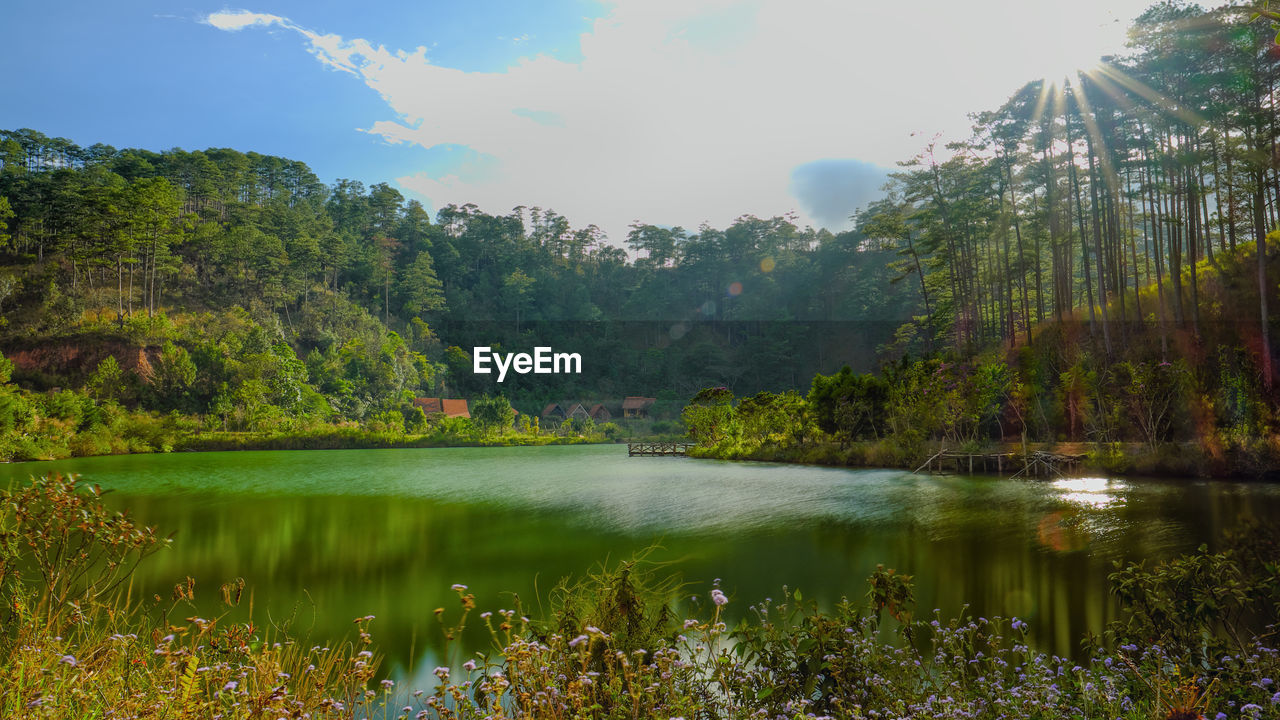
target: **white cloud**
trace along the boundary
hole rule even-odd
[[[723,0],[620,0],[581,37],[581,62],[569,63],[542,55],[523,59],[503,72],[469,72],[430,63],[422,46],[410,52],[307,30],[282,17],[242,11],[215,13],[206,22],[226,31],[275,24],[301,33],[321,63],[358,76],[384,99],[395,116],[374,120],[367,130],[393,143],[465,145],[496,160],[494,172],[429,177],[424,173],[396,178],[402,187],[427,195],[434,205],[473,202],[493,213],[521,204],[553,208],[578,225],[597,223],[620,243],[631,220],[694,227],[705,220],[721,227],[743,212],[768,216],[802,209],[789,190],[794,168],[822,158],[853,158],[890,167],[921,150],[922,140],[941,130],[952,140],[968,134],[967,112],[994,108],[1035,73],[1061,71],[1122,47],[1124,26],[1149,0],[1087,1],[1062,14],[1060,2],[990,0],[966,3],[926,0],[907,8],[888,3],[811,0],[762,0],[744,5]]]
[[[232,31],[237,31],[253,26],[269,26],[273,24],[278,24],[288,27],[293,27],[288,21],[279,16],[260,13],[255,13],[245,10],[225,10],[208,15],[205,19],[206,23],[221,30]]]

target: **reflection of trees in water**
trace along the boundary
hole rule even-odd
[[[976,616],[1017,616],[1027,621],[1032,629],[1032,642],[1044,650],[1067,655],[1077,653],[1079,637],[1088,630],[1099,632],[1115,612],[1107,590],[1106,575],[1111,570],[1110,560],[1082,552],[1050,553],[1036,543],[1034,533],[1024,533],[1024,519],[1014,511],[1006,524],[976,524],[938,538],[919,531],[885,535],[840,533],[837,529],[815,531],[815,542],[846,557],[850,596],[860,599],[866,592],[865,580],[879,563],[913,576],[918,617],[927,617],[937,608],[945,619],[963,612]]]
[[[967,614],[1017,616],[1029,622],[1034,645],[1065,656],[1079,654],[1079,639],[1087,632],[1100,633],[1117,612],[1106,577],[1114,570],[1113,561],[1157,561],[1193,550],[1201,544],[1216,545],[1225,529],[1236,526],[1241,518],[1265,516],[1276,507],[1275,498],[1232,483],[1144,482],[1111,481],[1098,485],[1033,481],[1035,492],[1005,492],[1013,485],[1007,481],[977,481],[987,487],[960,499],[944,485],[973,483],[973,479],[943,478],[922,488],[913,484],[914,504],[905,502],[896,526],[856,531],[837,525],[816,527],[812,532],[814,547],[843,559],[850,597],[865,595],[865,580],[879,563],[913,575],[919,616],[940,608],[945,618],[967,608]]]
[[[432,612],[438,607],[456,611],[455,581],[468,584],[485,610],[511,606],[514,591],[536,612],[535,587],[545,594],[564,575],[581,574],[606,557],[626,558],[653,541],[664,545],[653,559],[672,562],[695,591],[705,591],[714,577],[723,578],[733,613],[747,613],[747,605],[780,595],[784,583],[829,607],[843,596],[862,600],[867,578],[879,563],[914,576],[920,617],[939,607],[945,616],[959,613],[966,603],[972,615],[1016,615],[1030,622],[1034,644],[1058,654],[1075,654],[1081,634],[1100,631],[1115,614],[1106,579],[1114,560],[1160,559],[1215,541],[1242,513],[1265,518],[1277,504],[1273,494],[1229,484],[1128,482],[1122,486],[1081,487],[967,478],[902,478],[899,487],[877,487],[856,514],[836,507],[829,518],[735,531],[716,526],[702,534],[626,533],[571,521],[565,514],[399,497],[122,496],[109,497],[145,522],[178,532],[173,549],[149,559],[140,572],[139,589],[164,595],[187,574],[196,577],[198,610],[207,615],[217,610],[217,584],[242,575],[252,590],[258,624],[292,618],[292,627],[325,642],[351,633],[351,618],[373,613],[375,642],[389,655],[389,667],[405,667],[412,657],[443,651],[443,639]],[[487,647],[487,635],[473,622],[464,640],[473,648]],[[1080,492],[1112,495],[1115,502],[1069,496]]]

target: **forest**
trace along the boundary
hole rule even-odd
[[[751,444],[896,438],[900,455],[937,440],[976,445],[1000,440],[1195,443],[1220,459],[1237,447],[1267,456],[1275,421],[1272,315],[1278,292],[1270,262],[1280,215],[1280,158],[1275,94],[1280,64],[1273,30],[1232,10],[1163,2],[1134,21],[1129,50],[1069,79],[1029,81],[997,109],[972,113],[972,137],[943,145],[936,139],[892,174],[883,199],[857,212],[855,230],[838,233],[798,226],[794,217],[742,217],[729,226],[690,229],[637,222],[622,240],[543,208],[519,207],[498,215],[469,204],[429,211],[388,184],[321,183],[304,162],[229,149],[151,151],[78,144],[27,128],[0,132],[0,348],[14,365],[0,401],[0,430],[12,439],[54,421],[83,430],[100,414],[134,413],[139,422],[245,430],[332,422],[404,433],[421,427],[409,401],[423,395],[468,397],[502,393],[528,422],[543,404],[568,397],[603,400],[633,395],[658,397],[655,413],[672,419],[701,388],[721,387],[738,396],[810,391],[796,429],[736,439]],[[520,351],[544,344],[583,355],[582,375],[513,377],[501,385],[471,373],[471,346]]]

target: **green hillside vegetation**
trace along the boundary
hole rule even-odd
[[[1143,474],[1271,476],[1280,462],[1275,406],[1263,384],[1254,349],[1260,346],[1256,325],[1238,320],[1258,303],[1255,285],[1241,279],[1254,264],[1253,246],[1249,244],[1202,264],[1198,271],[1203,325],[1198,337],[1190,328],[1161,328],[1153,321],[1126,320],[1126,345],[1109,359],[1096,351],[1086,320],[1046,323],[1033,328],[1031,341],[966,357],[901,358],[876,374],[852,372],[847,366],[834,375],[816,375],[807,394],[764,392],[737,400],[726,387],[702,391],[683,412],[691,437],[702,443],[696,454],[712,457],[854,465],[915,467],[941,448],[978,453],[996,450],[1056,449],[1088,452],[1091,465],[1103,471]],[[1147,287],[1138,295],[1150,308],[1158,302],[1156,287]],[[1269,266],[1280,273],[1280,259],[1272,257]]]
[[[831,340],[830,322],[849,324],[845,347],[860,347],[867,332],[888,338],[895,323],[868,320],[888,316],[894,295],[877,292],[892,252],[861,247],[855,235],[799,230],[787,219],[743,218],[725,231],[635,227],[630,244],[651,254],[634,262],[592,228],[574,230],[555,212],[520,208],[505,216],[489,215],[472,206],[443,208],[433,222],[422,207],[384,184],[367,189],[346,180],[326,188],[299,162],[228,150],[151,152],[80,146],[27,129],[0,133],[0,348],[13,363],[12,384],[38,394],[77,393],[78,402],[114,402],[138,423],[165,426],[164,436],[106,433],[111,442],[58,440],[53,420],[72,422],[81,435],[96,425],[31,395],[14,401],[2,457],[21,459],[174,447],[192,430],[327,436],[324,447],[353,427],[373,433],[438,434],[411,405],[412,397],[478,397],[500,393],[516,405],[518,428],[533,435],[536,413],[549,401],[571,398],[621,401],[627,395],[658,397],[655,414],[676,417],[682,402],[700,386],[729,375],[757,387],[789,386],[846,356]],[[584,356],[583,375],[510,377],[501,385],[472,373],[471,346],[523,352],[542,344]],[[798,367],[790,361],[790,343],[826,343],[828,352]],[[737,299],[714,292],[732,277],[757,289]],[[470,437],[466,428],[452,427],[441,437]],[[306,446],[256,439],[256,447]],[[661,254],[680,245],[680,261]],[[573,433],[602,437],[602,427]],[[654,432],[645,422],[626,432]],[[234,446],[221,439],[198,447]]]

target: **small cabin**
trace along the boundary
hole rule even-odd
[[[550,421],[559,422],[564,420],[566,416],[564,408],[558,403],[553,402],[545,406],[542,410],[539,417],[544,421]]]
[[[424,413],[429,416],[434,413],[443,413],[440,398],[434,398],[422,397],[413,399],[413,405],[422,409]]]
[[[635,418],[644,418],[648,417],[650,409],[656,401],[656,398],[649,398],[645,397],[631,396],[624,399],[622,406],[623,416],[628,419]]]
[[[594,404],[588,412],[591,418],[598,423],[603,423],[611,421],[613,414],[604,404]]]
[[[448,417],[455,417],[470,418],[467,399],[432,398],[424,397],[413,399],[413,405],[422,408],[425,415],[442,414]]]
[[[441,399],[442,409],[446,416],[453,417],[470,418],[470,416],[467,399]]]
[[[574,403],[566,413],[566,419],[576,419],[584,422],[592,418],[588,410],[580,403]]]

